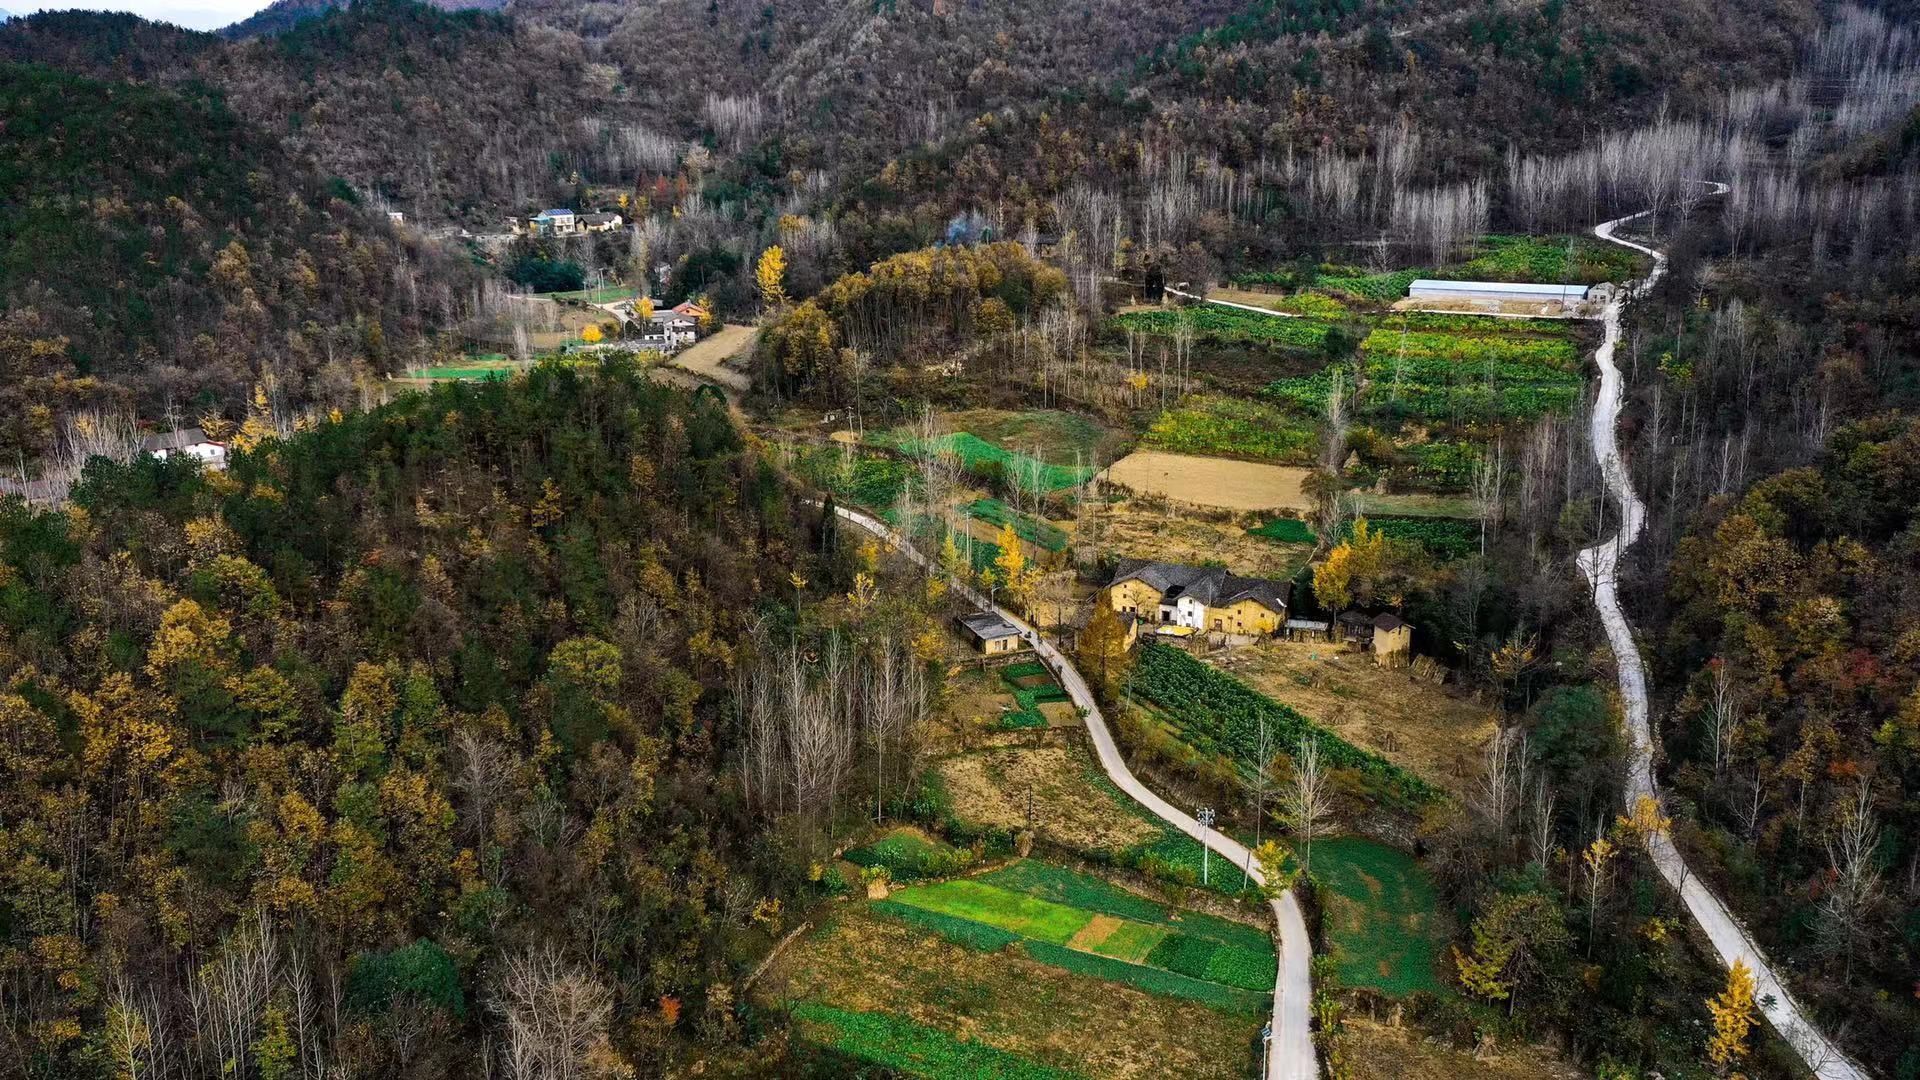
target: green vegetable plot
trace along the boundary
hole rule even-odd
[[[995,951],[1017,941],[1030,957],[1051,965],[1167,995],[1199,1001],[1230,1011],[1259,1012],[1278,971],[1270,938],[1256,928],[1193,912],[1175,912],[1098,879],[1023,859],[984,876],[903,889],[873,908],[936,932],[951,942],[984,951]]]
[[[1184,741],[1204,753],[1225,754],[1244,764],[1252,764],[1258,722],[1264,717],[1269,732],[1283,746],[1293,745],[1304,737],[1315,739],[1325,760],[1337,768],[1353,768],[1373,782],[1380,794],[1397,802],[1415,804],[1437,797],[1438,792],[1415,774],[1394,765],[1377,754],[1356,747],[1316,725],[1297,712],[1253,690],[1237,679],[1207,666],[1181,650],[1149,643],[1142,649],[1133,682],[1134,692],[1160,708],[1174,721]]]
[[[956,1038],[936,1029],[892,1014],[845,1010],[814,1002],[803,1002],[793,1006],[792,1013],[813,1040],[847,1054],[919,1076],[944,1080],[1075,1080],[1078,1074],[1047,1066],[981,1043]]]

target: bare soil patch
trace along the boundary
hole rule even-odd
[[[1033,802],[1036,831],[1042,841],[1077,850],[1121,850],[1158,834],[1158,830],[1110,792],[1087,781],[1093,765],[1080,745],[1060,743],[1034,747],[1000,747],[947,757],[936,762],[952,801],[954,815],[965,821],[1000,828],[1025,828],[1029,791]]]
[[[1353,1076],[1392,1077],[1396,1080],[1577,1080],[1585,1074],[1566,1065],[1545,1048],[1531,1045],[1504,1047],[1477,1055],[1423,1036],[1419,1031],[1350,1016],[1343,1023],[1343,1032]]]
[[[1110,554],[1118,558],[1147,559],[1192,564],[1213,560],[1224,562],[1233,572],[1250,576],[1289,577],[1309,560],[1311,545],[1281,543],[1248,534],[1247,529],[1266,520],[1256,515],[1182,513],[1178,507],[1164,507],[1134,498],[1114,504],[1084,503],[1080,519],[1073,524],[1075,545],[1088,544],[1099,554]]]
[[[1247,511],[1282,508],[1307,510],[1312,504],[1301,488],[1311,469],[1151,451],[1137,451],[1114,463],[1101,478],[1138,492],[1196,505]]]
[[[1404,669],[1378,667],[1367,654],[1347,651],[1343,645],[1274,641],[1239,649],[1216,662],[1260,691],[1318,721],[1352,743],[1376,751],[1458,796],[1468,794],[1479,771],[1482,749],[1495,728],[1492,709],[1448,687],[1416,680]]]

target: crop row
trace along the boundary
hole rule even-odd
[[[1362,350],[1370,362],[1399,356],[1444,358],[1463,366],[1520,362],[1549,366],[1565,371],[1576,367],[1577,353],[1573,342],[1569,339],[1531,336],[1464,335],[1451,332],[1403,330],[1396,327],[1380,327],[1372,331],[1362,343]]]
[[[907,1018],[884,1013],[844,1010],[816,1002],[801,1002],[791,1009],[795,1018],[830,1033],[829,1037],[816,1039],[844,1053],[912,1075],[948,1077],[992,1077],[998,1080],[1074,1080],[1076,1074],[1039,1063],[985,1044],[957,1038]]]
[[[1303,738],[1315,741],[1324,760],[1334,767],[1357,771],[1390,798],[1407,806],[1434,799],[1439,793],[1424,780],[1375,753],[1357,748],[1293,710],[1253,690],[1237,679],[1205,665],[1181,650],[1151,643],[1142,649],[1133,682],[1134,691],[1169,714],[1195,748],[1227,754],[1243,765],[1254,767],[1259,726],[1263,721],[1269,734],[1279,746],[1296,746]]]
[[[1181,933],[1254,952],[1272,946],[1266,931],[1241,923],[1198,912],[1173,912],[1164,906],[1092,876],[1031,859],[1022,859],[980,876],[977,880],[1009,890],[1136,922],[1177,926]]]
[[[1419,544],[1432,554],[1443,559],[1462,558],[1475,553],[1479,547],[1479,527],[1476,522],[1444,518],[1396,517],[1369,517],[1369,528],[1391,540]],[[1343,540],[1351,537],[1352,523],[1348,522],[1342,529],[1341,536]]]

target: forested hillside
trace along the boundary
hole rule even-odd
[[[0,366],[11,374],[0,452],[9,459],[47,449],[62,412],[104,394],[157,419],[170,407],[187,419],[240,406],[256,384],[271,384],[276,405],[289,410],[357,402],[362,384],[425,349],[426,335],[454,311],[457,266],[376,222],[350,187],[323,179],[269,136],[235,116],[218,92],[190,85],[174,90],[148,84],[99,81],[32,65],[0,64],[0,230],[0,297],[5,300]]]
[[[696,1043],[710,1070],[736,1059],[742,1035],[730,988],[782,925],[781,902],[803,892],[811,832],[784,827],[825,811],[850,774],[846,755],[796,789],[780,773],[749,812],[733,779],[746,739],[730,703],[735,678],[758,668],[754,634],[820,640],[794,624],[795,580],[842,581],[777,472],[745,445],[718,403],[655,386],[617,364],[600,372],[547,366],[518,381],[416,395],[235,456],[225,474],[202,473],[190,460],[95,466],[64,510],[0,505],[0,845],[0,957],[11,1015],[0,1036],[0,1074],[64,1078],[140,1075],[466,1075],[487,1051],[547,1065],[525,1076],[658,1076]],[[884,646],[916,633],[891,604],[865,608],[861,632]],[[831,665],[864,658],[865,645],[828,653]],[[806,598],[810,628],[834,605]]]

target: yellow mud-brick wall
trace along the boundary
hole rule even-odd
[[[1396,666],[1408,663],[1411,659],[1411,626],[1404,625],[1392,630],[1376,629],[1373,638],[1373,649],[1376,662],[1384,666]]]
[[[1149,621],[1157,619],[1161,597],[1160,592],[1144,582],[1133,580],[1111,586],[1107,593],[1109,605],[1116,611],[1125,613],[1130,611]]]
[[[1277,632],[1282,624],[1282,617],[1258,602],[1251,600],[1242,600],[1230,605],[1208,609],[1207,626],[1212,629],[1215,618],[1222,619],[1222,629],[1228,632],[1270,634]]]

